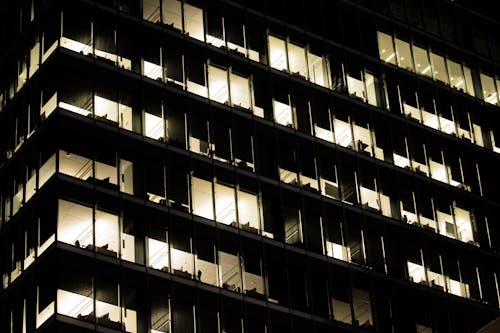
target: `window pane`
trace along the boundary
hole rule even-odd
[[[445,62],[443,57],[431,52],[430,54],[431,56],[431,60],[433,72],[433,75],[436,80],[446,83],[448,83],[448,76],[447,74]]]
[[[209,219],[213,219],[213,211],[212,190],[212,186],[211,182],[198,178],[194,177],[192,179],[192,194],[193,214],[201,216]]]
[[[496,104],[497,102],[497,94],[494,83],[493,78],[489,76],[482,73],[480,75],[482,89],[483,93],[483,97],[485,101],[492,104]]]
[[[413,51],[413,54],[415,62],[415,68],[417,73],[420,74],[425,75],[430,77],[431,75],[431,69],[428,57],[427,51],[417,46],[413,45],[412,47]]]
[[[82,156],[64,151],[60,149],[59,156],[59,172],[70,176],[79,178],[85,180],[93,175],[92,164],[92,160]]]
[[[249,79],[245,77],[232,73],[230,75],[231,101],[233,103],[231,104],[239,106],[246,109],[250,109],[251,106],[250,91]]]
[[[393,64],[396,64],[395,54],[392,37],[391,36],[381,32],[378,32],[378,36],[379,54],[380,59]]]
[[[318,56],[311,53],[308,53],[309,78],[311,82],[315,83],[324,87],[328,87],[330,86],[328,78],[328,70],[327,59],[323,57]]]
[[[449,74],[450,84],[451,86],[464,92],[465,92],[465,83],[461,65],[455,62],[448,59],[447,60],[448,70]]]
[[[184,4],[184,16],[185,32],[190,36],[199,40],[204,40],[203,16],[203,10],[188,4]]]
[[[296,74],[303,77],[307,77],[306,55],[305,50],[303,47],[296,45],[290,42],[288,45],[289,65],[291,73]]]
[[[269,62],[271,67],[280,70],[287,70],[288,66],[287,63],[286,50],[285,41],[276,37],[270,36],[268,37],[269,45]]]
[[[209,66],[208,70],[209,90],[210,95],[209,98],[216,101],[220,103],[224,103],[228,102],[229,95],[227,81],[227,74],[226,70],[220,69],[214,66]]]
[[[464,73],[467,91],[468,94],[472,96],[475,96],[475,92],[472,78],[472,74],[470,68],[466,66],[464,66]]]
[[[412,71],[414,70],[413,65],[413,61],[412,57],[411,50],[409,43],[396,38],[395,40],[397,55],[398,66],[406,69]]]
[[[143,3],[143,19],[156,23],[160,21],[160,7],[159,0],[144,0]]]
[[[57,230],[58,234],[58,240],[66,243],[85,248],[93,244],[93,226],[92,228],[93,221],[92,208],[80,205],[63,200],[59,200],[58,215],[58,226]]]
[[[97,210],[95,220],[95,233],[96,251],[99,253],[109,255],[116,257],[118,253],[119,249],[118,232],[118,216],[105,212]]]
[[[226,186],[216,183],[215,186],[215,196],[216,218],[217,222],[223,223],[227,225],[236,225],[236,215],[235,196],[233,187]]]
[[[163,19],[163,23],[171,26],[182,31],[181,5],[181,2],[177,0],[163,0],[163,6],[162,11]]]
[[[280,124],[284,126],[292,126],[293,124],[293,117],[292,108],[287,104],[274,100],[273,102],[273,106],[275,121]]]

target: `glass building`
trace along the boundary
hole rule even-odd
[[[500,8],[491,1],[405,0],[72,0],[19,0],[0,3],[0,332],[260,333],[313,332],[473,333],[500,316],[500,120]]]

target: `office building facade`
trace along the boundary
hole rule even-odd
[[[350,0],[278,1],[206,0],[22,0],[2,2],[0,93],[0,331],[12,333],[46,332],[219,333],[334,332],[475,332],[500,315],[500,225],[498,221],[500,153],[500,42],[496,10],[485,1]]]

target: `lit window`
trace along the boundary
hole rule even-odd
[[[395,41],[397,56],[397,58],[398,66],[405,69],[412,71],[414,70],[413,65],[413,60],[410,45],[408,42],[396,38]]]
[[[212,189],[212,182],[204,180],[196,177],[192,177],[191,181],[192,187],[192,196],[193,214],[201,216],[210,219],[214,218],[213,202]]]
[[[271,67],[280,70],[288,70],[288,64],[286,50],[286,44],[285,40],[269,35],[268,39],[269,45],[269,63]]]
[[[292,107],[288,104],[283,103],[275,100],[273,100],[273,108],[275,121],[279,124],[284,126],[288,126],[292,127],[294,123],[293,118],[294,120]]]
[[[208,69],[209,95],[210,99],[223,104],[228,102],[229,97],[229,93],[227,81],[228,79],[226,70],[217,67],[209,64]]]
[[[192,37],[202,41],[204,40],[203,14],[203,10],[194,6],[184,3],[184,23],[185,33]]]
[[[432,67],[432,72],[434,79],[440,81],[444,83],[449,83],[448,79],[448,75],[444,58],[443,57],[432,52],[431,51],[430,55]]]
[[[180,1],[176,0],[163,0],[162,13],[163,24],[169,25],[179,30],[182,30],[182,20],[181,7],[182,5]],[[159,0],[154,0],[157,2]],[[159,12],[159,7],[158,10]]]
[[[451,59],[447,59],[447,64],[448,68],[450,85],[455,88],[464,92],[465,92],[466,88],[465,79],[462,71],[462,67],[460,64],[450,60]]]
[[[394,49],[393,40],[391,36],[387,34],[381,32],[377,32],[379,52],[379,56],[382,61],[388,62],[395,65],[396,63],[396,53]]]
[[[143,0],[143,19],[150,21],[154,23],[160,22],[160,4],[159,0]]]
[[[495,84],[493,78],[490,76],[480,73],[480,77],[483,94],[483,99],[487,102],[491,104],[497,104],[498,100],[498,94],[495,88]]]
[[[428,56],[427,50],[426,50],[415,45],[412,45],[413,54],[414,58],[415,66],[415,71],[419,74],[425,75],[431,77],[432,77],[431,65],[430,64]]]
[[[292,74],[295,74],[307,79],[306,53],[305,48],[292,43],[288,43],[288,55],[289,69]]]

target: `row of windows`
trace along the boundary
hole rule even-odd
[[[380,11],[386,12],[390,12],[393,17],[406,22],[413,27],[424,30],[434,35],[439,36],[448,41],[466,50],[476,52],[481,55],[492,59],[497,62],[500,62],[499,42],[494,35],[496,28],[496,24],[474,13],[469,12],[457,6],[449,5],[444,0],[437,4],[434,0],[429,0],[416,2],[412,0],[385,0],[383,1],[372,1],[373,7]],[[480,11],[487,15],[498,11],[492,7],[496,5],[486,1],[477,1],[466,4],[466,6],[474,11]],[[465,1],[453,1],[463,6]],[[356,0],[359,2],[368,3],[371,1],[363,0]]]
[[[473,50],[486,57],[491,57],[497,61],[500,60],[500,54],[498,44],[492,34],[495,26],[478,17],[443,3],[437,5],[431,1],[415,3],[411,0],[391,0],[377,1],[357,0],[357,2],[383,13],[390,12],[394,17],[407,22],[411,25],[439,36],[451,42],[460,44],[464,49]],[[371,13],[355,11],[348,5],[335,3],[324,8],[322,4],[317,4],[313,6],[306,6],[298,2],[289,5],[293,8],[299,8],[298,13],[286,10],[287,3],[265,4],[253,3],[252,8],[267,12],[272,9],[272,16],[280,18],[300,27],[307,25],[306,29],[322,35],[329,35],[328,29],[335,30],[338,35],[342,34],[337,28],[352,23],[347,30],[353,30],[345,33],[349,43],[360,49],[365,49],[367,45],[359,45],[363,42],[362,30],[357,34],[353,21],[371,25],[371,21],[366,19]],[[190,25],[189,21],[196,13],[197,7],[202,7],[201,1],[187,1],[183,4],[167,1],[157,1],[122,0],[118,1],[107,1],[103,3],[115,7],[124,12],[139,16],[142,2],[142,17],[153,22],[162,22],[182,29],[183,16],[181,6],[184,6],[187,13],[184,17],[184,23],[189,30]],[[19,12],[19,15],[13,15],[9,19],[16,22],[9,22],[10,30],[22,31],[34,20],[40,16],[39,2],[31,0],[25,2],[23,8],[17,8],[11,12]],[[218,4],[206,3],[210,15],[207,26],[212,27],[212,22],[217,21],[217,15],[221,15]],[[320,14],[324,12],[341,12],[339,19],[343,21],[333,28],[330,22],[322,22],[327,18],[332,19],[331,14],[326,18]],[[242,15],[234,8],[226,9],[225,25],[231,25],[235,18]],[[231,39],[242,38],[233,33],[226,33],[226,38]],[[492,5],[488,3],[485,7],[491,12]],[[337,40],[339,37],[332,34],[330,38]]]
[[[143,5],[143,18],[156,23],[161,23],[210,44],[244,55],[250,59],[267,63],[274,68],[296,74],[322,86],[331,87],[332,83],[329,77],[327,59],[310,51],[308,46],[304,47],[299,44],[276,37],[270,37],[266,46],[261,42],[253,48],[247,44],[253,39],[247,36],[248,32],[244,24],[214,13],[205,13],[201,8],[175,0],[156,1],[148,0]],[[415,45],[411,45],[400,39],[378,32],[379,56],[383,60],[434,78],[439,81],[446,83],[471,95],[482,96],[488,103],[498,104],[498,95],[493,77],[480,73],[482,92],[478,82],[473,83],[471,70],[467,67],[434,53]],[[102,45],[105,49],[109,47],[105,29],[99,33],[99,25],[80,19],[72,23],[80,29],[78,39],[66,38],[61,42],[68,47],[84,54],[92,53],[96,56],[106,58],[125,68],[130,69],[132,59],[124,59],[99,47],[94,51],[95,45]],[[35,70],[38,65],[37,52],[38,42],[34,44],[29,55],[23,55],[17,64],[17,80],[13,80],[9,95],[21,88],[26,80],[29,71]],[[96,29],[95,41],[90,40],[81,29],[87,25],[90,31]],[[74,37],[75,29],[68,25],[63,34]],[[204,14],[208,17],[205,23]],[[266,49],[269,55],[265,57]]]
[[[479,180],[479,166],[464,167],[463,157],[457,156],[444,157],[439,152],[433,154],[423,146],[423,158],[409,157],[419,155],[422,148],[417,145],[409,148],[405,134],[392,139],[403,143],[396,146],[384,138],[383,126],[375,124],[362,115],[350,115],[340,109],[334,113],[329,102],[320,96],[313,98],[303,96],[299,88],[296,95],[277,88],[274,96],[268,96],[270,100],[254,95],[254,80],[250,77],[238,74],[214,65],[208,61],[206,73],[208,84],[201,85],[187,79],[188,90],[222,103],[230,104],[243,110],[252,109],[255,115],[273,119],[276,123],[301,130],[327,141],[362,152],[402,167],[408,167],[421,172],[432,178],[470,191],[474,187],[464,174],[476,173]],[[150,138],[161,140],[169,139],[170,132],[187,130],[183,121],[168,128],[168,119],[164,105],[153,102],[141,121],[132,102],[133,96],[126,97],[124,92],[119,93],[124,103],[114,101],[116,93],[109,90],[109,84],[97,85],[95,94],[83,92],[91,82],[83,80],[76,81],[73,76],[69,75],[62,91],[53,93],[55,87],[44,89],[40,114],[42,119],[48,117],[57,106],[84,115],[91,115],[100,120],[119,124],[124,129],[142,132]],[[416,93],[398,86],[398,98],[401,104],[401,111],[407,116],[428,126],[473,142],[481,146],[491,146],[494,151],[500,151],[495,142],[495,136],[493,131],[488,132],[467,114],[462,113],[451,108],[448,115],[444,108],[438,112],[436,100],[429,98],[425,91]],[[28,112],[22,112],[16,119],[12,119],[15,128],[7,154],[9,158],[21,147],[27,137],[33,134],[38,116],[35,105],[30,105]],[[199,140],[198,144],[208,148],[195,150],[196,142],[190,142],[190,150],[208,153],[215,150],[209,137],[214,137],[208,122],[206,128],[189,135],[191,140]],[[349,88],[357,96],[372,96],[375,101],[378,92],[377,85],[364,87],[362,83],[361,89]],[[347,82],[357,81],[351,77],[347,76]],[[256,105],[257,100],[261,101],[262,108]],[[144,60],[145,68],[151,65]],[[185,140],[183,135],[176,140]],[[483,194],[479,183],[479,194]],[[157,79],[157,74],[150,77]],[[394,154],[387,154],[392,149]],[[372,75],[369,81],[374,82]],[[161,73],[161,69],[154,72]],[[348,87],[355,87],[354,83]],[[458,167],[451,167],[454,163]]]
[[[57,274],[43,275],[37,278],[36,287],[33,293],[21,293],[22,300],[8,304],[9,317],[4,324],[10,324],[10,331],[14,333],[32,332],[46,324],[56,314],[75,325],[77,319],[82,327],[88,323],[97,324],[98,329],[105,330],[106,328],[124,332],[140,332],[163,333],[175,332],[238,333],[293,332],[344,332],[350,330],[343,323],[355,325],[368,331],[378,325],[380,329],[392,329],[396,332],[432,333],[432,326],[438,327],[440,332],[448,332],[450,328],[447,316],[438,315],[430,317],[428,310],[420,306],[422,296],[414,295],[414,305],[407,306],[414,313],[407,323],[403,320],[385,318],[389,302],[384,296],[374,300],[374,294],[382,295],[382,291],[372,291],[371,284],[362,278],[353,276],[353,281],[349,281],[349,274],[341,270],[336,271],[334,277],[325,285],[325,289],[331,291],[326,295],[319,293],[315,294],[315,305],[325,306],[331,317],[338,321],[333,328],[331,323],[312,318],[302,312],[296,311],[292,315],[283,307],[265,307],[261,304],[254,304],[223,295],[213,294],[206,291],[199,291],[195,294],[190,288],[165,281],[154,280],[150,283],[151,291],[145,292],[144,287],[124,279],[111,281],[104,274],[84,272],[81,268],[65,267],[58,267]],[[377,323],[373,309],[377,309],[382,317]],[[404,302],[402,297],[398,297],[397,302]],[[321,279],[314,279],[311,283],[320,282]],[[462,327],[460,332],[466,331],[466,327]]]
[[[185,55],[165,54],[166,47],[159,49],[160,57],[156,59],[145,56],[140,62],[139,71],[149,78],[166,82],[171,82],[201,96],[245,110],[251,110],[256,116],[270,118],[280,124],[307,131],[316,136],[335,142],[337,138],[322,130],[332,131],[333,124],[315,125],[317,132],[313,134],[313,129],[308,126],[312,119],[310,101],[300,101],[299,96],[291,95],[287,90],[276,92],[269,102],[263,92],[263,79],[257,76],[239,73],[239,69],[230,67],[221,67],[210,61],[191,59],[184,71]],[[495,151],[500,151],[496,145],[495,132],[480,124],[485,121],[474,119],[469,112],[460,110],[450,105],[438,109],[436,100],[429,97],[426,91],[417,94],[397,85],[401,108],[401,113],[428,126],[448,134],[454,135],[481,146],[491,147]],[[269,35],[268,40],[272,58],[281,59],[278,68],[293,72],[318,84],[333,88],[330,64],[327,58],[317,56],[291,42]],[[379,79],[368,71],[364,70],[359,73],[353,71],[341,76],[348,93],[352,96],[374,105],[388,104],[384,97],[384,83],[379,83]],[[128,129],[133,128],[131,116],[132,112],[131,108],[124,104],[118,104],[119,112],[113,111],[116,107],[113,101],[96,96],[93,102],[92,97],[80,98],[80,105],[70,105],[66,102],[62,103],[73,111],[84,115],[91,114],[92,103],[97,117],[120,123],[121,127]],[[52,44],[42,56],[42,61],[46,60],[59,43],[63,47],[85,54],[94,54],[102,59],[109,60],[122,67],[130,70],[136,67],[131,60],[106,51],[99,50],[63,36],[59,41]],[[8,158],[24,142],[26,135],[30,135],[35,126],[37,115],[32,112],[16,122],[16,136],[11,148],[7,153]],[[146,120],[147,133],[150,137],[165,138],[163,131],[158,125],[159,119],[149,114]],[[58,97],[47,92],[43,98],[42,117],[48,116],[58,103]],[[38,42],[31,50],[31,57],[37,59],[30,68],[29,73],[37,71],[40,47]],[[23,69],[14,91],[19,90],[26,81],[27,70]],[[173,64],[167,68],[166,63]],[[268,108],[273,109],[270,114]],[[98,111],[108,109],[112,111]]]
[[[116,257],[175,275],[259,299],[264,299],[268,302],[292,307],[302,311],[313,311],[319,315],[326,316],[345,323],[370,326],[376,323],[369,283],[358,284],[359,294],[354,293],[349,296],[349,288],[343,285],[340,289],[325,289],[318,294],[309,289],[311,284],[324,286],[331,284],[323,264],[313,261],[311,269],[304,272],[304,258],[290,253],[286,270],[282,261],[286,256],[278,248],[272,247],[261,248],[256,241],[219,231],[218,235],[211,227],[199,225],[194,229],[188,221],[172,217],[167,225],[166,215],[151,212],[143,215],[135,209],[120,214],[106,210],[106,203],[92,207],[65,200],[59,200],[57,206],[57,216],[54,222],[53,206],[49,204],[36,225],[27,222],[26,229],[16,228],[19,233],[18,240],[5,243],[2,258],[14,257],[14,262],[2,261],[7,272],[3,274],[4,289],[18,278],[56,239],[101,255]],[[497,273],[487,263],[474,261],[464,258],[458,254],[438,255],[428,246],[424,247],[416,240],[409,240],[403,245],[399,243],[405,278],[413,282],[455,295],[498,305]],[[357,227],[355,221],[351,220],[339,228],[346,228],[347,253],[360,263],[363,255],[374,256],[378,250],[375,237],[369,233],[370,227],[363,228],[360,235],[355,235]],[[78,312],[76,304],[87,303],[92,310],[92,301],[80,302],[85,294],[77,291],[82,285],[73,282],[66,290],[80,295],[64,294],[69,298],[76,298],[61,308],[63,314],[82,319],[86,313]],[[52,314],[55,306],[52,302],[45,302],[38,310],[40,324]],[[324,227],[330,232],[336,228],[333,221]],[[342,275],[338,271],[333,277],[335,286]],[[356,313],[360,299],[364,305],[362,311]],[[50,229],[56,227],[56,232],[50,236]],[[36,244],[38,238],[43,243],[39,248]],[[39,236],[33,234],[34,230],[41,232]],[[334,244],[332,252],[343,251],[336,249]],[[23,249],[28,251],[26,258]],[[324,298],[331,300],[331,305]],[[293,290],[291,296],[288,290]]]
[[[354,167],[346,155],[340,161],[325,147],[319,147],[322,153],[318,155],[307,148],[311,143],[294,141],[284,133],[277,137],[278,150],[274,157],[267,154],[269,130],[261,129],[259,137],[254,137],[253,132],[238,125],[216,120],[210,127],[211,121],[200,114],[191,113],[172,118],[170,123],[175,125],[175,121],[188,121],[188,130],[178,132],[180,138],[176,143],[194,153],[207,156],[224,163],[233,165],[241,169],[261,174],[321,195],[325,197],[357,205],[380,214],[431,229],[443,235],[478,245],[473,226],[473,211],[453,201],[441,199],[448,194],[439,194],[431,198],[418,196],[419,191],[425,191],[431,184],[414,186],[410,177],[402,175],[395,185],[390,171],[380,170],[380,174],[369,166],[367,162],[360,161],[358,166]],[[18,169],[9,185],[5,184],[3,214],[5,222],[21,208],[56,170],[65,174],[85,180],[98,181],[126,193],[146,197],[151,201],[164,204],[183,206],[197,215],[212,219],[223,215],[218,209],[208,210],[197,207],[213,207],[212,196],[195,196],[193,184],[198,184],[200,189],[197,193],[211,193],[212,175],[205,173],[189,180],[187,169],[183,181],[176,180],[174,189],[170,183],[172,178],[165,173],[165,166],[156,156],[149,166],[151,172],[142,180],[142,170],[133,167],[142,162],[135,157],[121,158],[101,151],[95,159],[88,149],[76,150],[72,147],[71,151],[61,151],[56,155],[50,155],[32,161],[28,167]],[[434,148],[427,150],[426,145],[416,146],[409,156],[407,141],[405,137],[402,146],[393,153],[394,163],[399,167],[412,169],[419,173],[467,190],[473,185],[475,191],[482,191],[478,166],[461,159],[450,160],[451,164],[443,163],[443,151]],[[236,220],[236,203],[227,203],[232,213],[227,216],[228,224]],[[153,139],[163,137],[165,131],[159,123],[152,127],[161,129]],[[358,149],[371,147],[367,138],[358,145]],[[489,234],[482,241],[483,245],[491,247],[492,241]],[[353,126],[355,137],[363,134],[362,127]],[[336,119],[336,129],[349,124]],[[257,216],[249,224],[253,227],[260,225]],[[344,129],[344,140],[352,131]],[[447,223],[453,225],[454,232],[448,231]],[[227,197],[231,198],[233,189],[229,187]],[[457,201],[466,202],[457,195]],[[246,191],[256,194],[257,189]],[[167,203],[167,192],[171,198]],[[215,206],[225,206],[219,202]],[[482,223],[489,225],[487,219]]]
[[[275,249],[265,249],[267,255],[263,257],[259,246],[248,240],[238,242],[233,235],[217,235],[205,227],[199,227],[195,233],[204,237],[193,238],[188,221],[171,222],[170,227],[166,227],[163,216],[147,216],[147,223],[139,220],[131,221],[128,215],[120,217],[101,208],[92,208],[60,199],[58,217],[58,234],[65,238],[70,233],[76,234],[78,230],[72,230],[69,220],[78,225],[83,220],[89,221],[96,229],[92,240],[87,244],[72,244],[95,252],[100,255],[117,256],[114,246],[120,249],[122,259],[132,261],[185,278],[220,287],[230,291],[244,293],[249,297],[266,300],[271,304],[275,303],[310,312],[312,307],[314,313],[345,323],[367,327],[377,324],[377,312],[373,310],[377,302],[384,302],[385,297],[375,298],[369,283],[354,278],[354,287],[350,289],[347,277],[339,270],[330,278],[325,268],[314,262],[308,273],[304,274],[305,263],[301,257],[291,254],[287,256]],[[408,278],[412,282],[430,286],[436,290],[442,290],[458,296],[489,300],[496,304],[497,291],[494,286],[496,275],[486,266],[481,266],[461,258],[435,256],[433,251],[423,251],[413,244],[406,247]],[[123,303],[115,297],[100,298],[96,299],[92,290],[84,286],[99,288],[99,282],[92,283],[83,273],[76,273],[75,277],[53,289],[44,282],[40,287],[40,303],[37,309],[37,326],[41,325],[55,312],[82,320],[94,322],[101,325],[121,329],[114,323],[100,321],[92,310],[99,311],[98,306],[106,307],[112,314],[112,321],[127,325],[124,330],[131,332],[140,331],[142,326],[136,326],[134,311],[144,311],[142,303],[125,305],[128,314],[120,316],[120,307]],[[114,223],[120,230],[120,241],[113,242],[113,227]],[[325,285],[318,293],[310,289],[312,285]],[[136,229],[141,229],[147,234],[139,236]],[[288,270],[283,267],[283,260],[288,260]],[[419,312],[427,308],[423,306],[414,310]],[[40,231],[48,220],[43,220]],[[106,299],[108,304],[98,304]],[[145,317],[138,314],[137,319]],[[413,312],[413,321],[417,312]]]
[[[372,218],[360,224],[354,216],[343,221],[341,212],[332,206],[322,215],[319,203],[315,200],[304,198],[305,202],[300,205],[298,195],[283,188],[281,203],[275,201],[281,197],[272,189],[263,185],[259,191],[251,180],[241,176],[237,184],[227,172],[220,170],[215,178],[208,178],[205,165],[200,165],[192,171],[184,170],[181,162],[167,169],[150,160],[143,184],[144,198],[151,202],[187,211],[199,216],[252,233],[315,251],[333,258],[369,267],[385,273],[405,270],[405,277],[415,282],[433,286],[438,283],[441,289],[459,296],[484,299],[480,292],[470,292],[469,281],[464,285],[459,275],[446,275],[436,262],[448,262],[446,258],[437,261],[434,251],[423,250],[418,244],[411,250],[404,268],[388,267],[392,250],[386,244],[388,238],[369,225],[378,222]],[[143,264],[147,253],[146,262],[150,267],[162,270],[177,270],[178,274],[237,291],[242,291],[241,281],[232,288],[221,280],[213,257],[210,265],[205,262],[197,264],[191,248],[169,248],[170,240],[175,238],[159,231],[154,241],[143,240],[143,228],[120,219],[117,214],[112,214],[102,211],[95,212],[90,207],[60,201],[57,227],[48,221],[37,226],[35,234],[32,229],[20,233],[24,236],[12,243],[12,254],[4,258],[14,258],[4,276],[4,289],[16,279],[34,260],[36,252],[41,253],[56,240],[108,255]],[[379,210],[382,204],[382,213],[396,209],[404,222],[415,224],[448,237],[474,243],[477,236],[477,223],[489,233],[488,221],[459,206],[455,202],[447,207],[445,202],[430,200],[428,208],[422,200],[421,212],[414,213],[415,195],[412,202],[401,201],[396,202],[384,195],[363,186],[356,186],[357,190],[344,185],[339,188],[353,196],[358,190],[364,209]],[[142,187],[136,178],[142,178],[132,163],[120,158],[119,167],[102,162],[64,151],[59,151],[58,168],[45,166],[55,163],[56,157],[50,157],[41,170],[56,170],[70,176],[93,181],[106,188],[119,189],[125,193],[137,193],[136,187]],[[264,293],[261,265],[255,265],[253,288],[260,294]],[[325,180],[325,197],[338,198],[339,187]],[[12,209],[21,209],[23,191],[14,198]],[[38,179],[48,179],[51,174],[39,174]],[[197,267],[206,267],[207,272],[200,275]],[[6,211],[11,209],[10,198],[5,203]],[[175,262],[170,257],[173,252],[179,255]],[[457,266],[465,269],[467,262],[463,262]],[[490,282],[495,280],[492,275],[485,279]],[[344,202],[350,202],[346,195]]]
[[[472,157],[465,159],[463,155],[449,149],[439,148],[415,137],[410,140],[407,134],[394,132],[391,143],[385,138],[383,129],[387,125],[369,122],[364,116],[356,114],[349,115],[340,108],[335,112],[329,108],[323,110],[323,104],[313,105],[309,100],[303,109],[301,100],[294,105],[273,100],[273,116],[276,123],[284,126],[299,127],[320,139],[360,152],[403,168],[408,168],[419,172],[433,179],[470,191],[483,195],[479,163]],[[157,140],[170,141],[194,152],[216,158],[224,162],[244,163],[255,172],[255,155],[253,137],[238,138],[239,134],[232,129],[203,118],[174,115],[169,111],[168,102],[152,101],[142,117],[142,127],[136,124],[141,118],[133,107],[113,101],[97,95],[85,99],[90,101],[86,109],[66,102],[59,97],[66,95],[62,92],[53,95],[41,109],[43,118],[50,114],[58,107],[87,116],[92,115],[98,119],[118,124],[123,129],[141,131],[147,137]],[[471,134],[460,128],[456,129],[452,122],[443,116],[438,117],[426,111],[407,104],[412,102],[404,100],[403,107],[410,118],[423,117],[423,123],[433,127],[442,123],[444,130],[460,133],[468,138]],[[230,147],[238,141],[242,141],[243,149],[249,152],[244,160]],[[483,144],[483,134],[480,126],[474,124],[475,138]],[[20,130],[14,142],[17,151],[24,141]],[[296,164],[295,158],[291,157],[291,167]],[[238,78],[235,83],[230,86],[238,85]],[[495,145],[494,150],[500,150]],[[67,100],[73,99],[70,95]],[[310,123],[314,124],[311,129]]]
[[[491,104],[498,105],[500,102],[498,98],[500,89],[500,79],[495,79],[489,75],[479,72],[479,78],[474,85],[473,74],[470,68],[445,57],[405,41],[381,32],[377,32],[378,37],[379,53],[380,59],[386,62],[396,65],[400,67],[434,79],[472,96],[476,96]],[[479,90],[479,81],[481,88]]]

